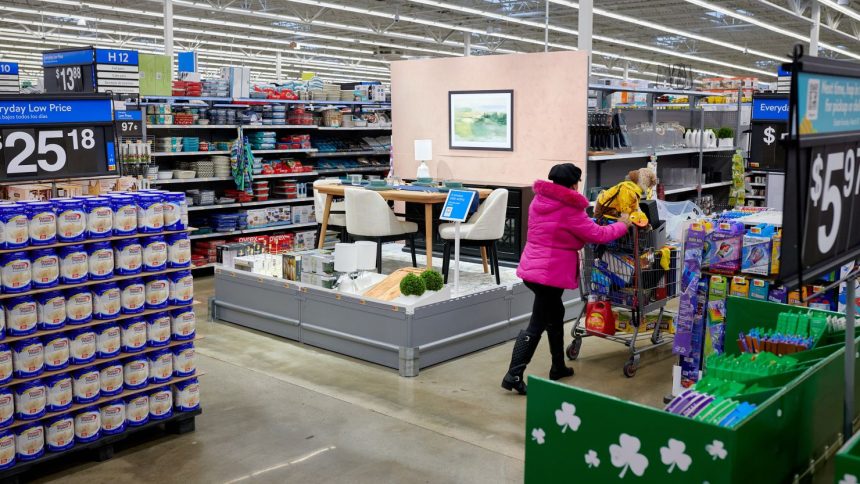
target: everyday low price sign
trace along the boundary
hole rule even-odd
[[[33,96],[0,97],[0,180],[37,180],[101,176],[117,174],[111,100],[107,96],[71,97],[57,98]]]
[[[788,156],[785,191],[786,195],[794,193],[800,196],[786,198],[783,238],[783,258],[780,277],[790,287],[837,269],[842,265],[860,257],[860,148],[860,66],[844,62],[815,58],[802,57],[795,62],[791,98],[791,111],[796,118],[796,123],[791,123],[792,141]]]

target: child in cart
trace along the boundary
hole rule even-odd
[[[626,235],[631,223],[628,214],[620,214],[617,223],[603,226],[597,224],[585,212],[590,202],[577,190],[583,171],[572,163],[553,165],[548,177],[550,181],[538,180],[534,185],[535,196],[529,208],[527,242],[516,274],[534,294],[533,312],[528,327],[520,332],[515,343],[509,368],[501,384],[503,388],[525,395],[527,390],[523,374],[535,351],[543,332],[547,333],[552,362],[549,379],[556,380],[573,375],[573,369],[565,365],[563,325],[565,310],[562,299],[564,289],[578,289],[579,252],[586,243],[606,244]]]

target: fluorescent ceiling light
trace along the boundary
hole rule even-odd
[[[818,0],[820,4],[828,7],[839,12],[856,20],[860,20],[860,13],[859,13],[847,6],[848,2],[840,3],[835,2],[831,0]]]

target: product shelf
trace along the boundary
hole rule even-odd
[[[237,126],[245,130],[252,130],[285,129],[319,129],[319,125],[292,125],[286,124],[288,125],[241,125]]]
[[[253,180],[263,179],[284,178],[297,177],[316,176],[320,173],[316,171],[309,172],[283,173],[253,175]]]
[[[55,412],[48,412],[43,416],[36,419],[28,420],[17,420],[11,425],[3,430],[9,430],[24,425],[49,419],[56,416],[75,412],[81,409],[93,406],[98,406],[104,403],[150,391],[158,388],[175,384],[193,378],[198,378],[204,376],[205,372],[196,371],[193,375],[178,377],[173,377],[165,383],[149,384],[140,389],[126,390],[116,395],[102,397],[95,401],[88,403],[74,404],[67,410]]]
[[[348,173],[356,173],[369,172],[374,173],[382,171],[388,171],[391,167],[388,165],[380,165],[378,166],[367,167],[351,168],[341,168],[329,169],[317,170],[317,173],[322,175],[323,174]]]
[[[314,197],[302,197],[304,198],[286,199],[274,199],[263,201],[244,202],[218,205],[209,205],[193,206],[188,208],[189,211],[198,211],[245,207],[262,206],[267,206],[285,204],[293,204],[305,202],[312,202]]]
[[[252,150],[252,153],[257,154],[274,154],[297,153],[314,153],[319,150],[311,148],[309,149],[266,149]]]
[[[202,178],[178,178],[162,180],[151,180],[150,183],[159,185],[170,184],[197,183],[205,183],[219,181],[226,181],[233,180],[233,177],[204,177]]]
[[[187,152],[183,151],[177,152],[154,152],[149,155],[156,157],[163,157],[186,156],[213,155],[228,155],[232,152],[228,150],[217,150],[215,151],[203,151]]]
[[[367,127],[319,127],[318,129],[321,131],[372,131],[387,130],[391,130],[392,128],[391,126],[379,127],[373,127],[369,126]]]
[[[101,320],[94,319],[85,323],[77,324],[68,324],[61,328],[48,330],[40,330],[29,335],[19,336],[6,336],[0,343],[6,344],[17,341],[32,338],[46,336],[71,330],[90,327],[118,322],[135,317],[142,317],[161,312],[192,307],[194,304],[188,305],[170,305],[161,309],[147,309],[142,312],[133,314],[122,314],[116,318]],[[191,267],[185,269],[194,268]]]
[[[367,150],[363,151],[355,151],[333,152],[328,152],[318,151],[307,156],[314,158],[330,157],[349,156],[379,155],[388,155],[391,153],[388,151],[376,150]]]
[[[157,347],[146,347],[140,351],[131,353],[121,352],[116,356],[100,359],[96,358],[92,362],[74,365],[70,365],[65,368],[58,370],[46,371],[36,376],[23,378],[13,378],[6,386],[19,384],[56,375],[72,372],[76,370],[90,367],[96,365],[117,361],[125,358],[152,353],[152,352],[177,346],[186,343],[195,343],[203,338],[203,336],[198,336],[193,339],[178,341],[171,340],[168,344]]]
[[[207,238],[212,238],[228,236],[233,236],[245,234],[284,230],[291,230],[301,228],[317,227],[317,222],[311,222],[309,223],[289,224],[273,226],[255,228],[240,230],[236,230],[229,232],[214,232],[203,234],[194,234],[189,237],[190,239],[195,240]]]
[[[239,126],[235,125],[169,125],[153,125],[147,124],[146,127],[147,130],[154,129],[235,129]]]
[[[666,195],[697,191],[697,186],[691,186],[689,187],[684,187],[664,190]],[[726,181],[722,182],[718,182],[701,185],[702,190],[713,188],[728,186],[732,185],[733,181]]]
[[[607,155],[598,155],[588,156],[588,161],[608,161],[621,159],[640,158],[645,158],[649,157],[653,154],[659,157],[664,156],[687,154],[694,154],[700,152],[699,148],[680,148],[682,149],[664,150],[653,152],[639,152],[619,153]],[[708,153],[730,151],[735,151],[737,147],[714,147],[712,148],[702,148],[701,152]]]
[[[143,272],[134,275],[120,276],[115,276],[109,279],[91,280],[74,284],[61,284],[53,287],[47,288],[32,289],[28,291],[13,293],[8,293],[0,294],[0,300],[3,300],[19,296],[30,295],[53,291],[58,291],[75,288],[82,287],[111,282],[115,282],[135,278],[139,278],[156,275],[161,275],[189,269],[190,268],[170,268],[159,271],[151,272]],[[192,234],[189,238],[193,237]]]
[[[61,242],[45,245],[32,245],[18,249],[6,249],[0,250],[0,254],[15,252],[36,250],[43,249],[58,248],[73,245],[84,245],[99,242],[107,242],[120,240],[158,235],[166,235],[197,231],[197,228],[190,227],[186,229],[175,231],[166,231],[148,234],[138,233],[130,235],[115,236],[97,239],[87,239],[83,241],[75,242]]]

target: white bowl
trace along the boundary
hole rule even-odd
[[[157,179],[161,180],[165,180],[172,179],[174,175],[173,171],[159,171],[157,174]]]

